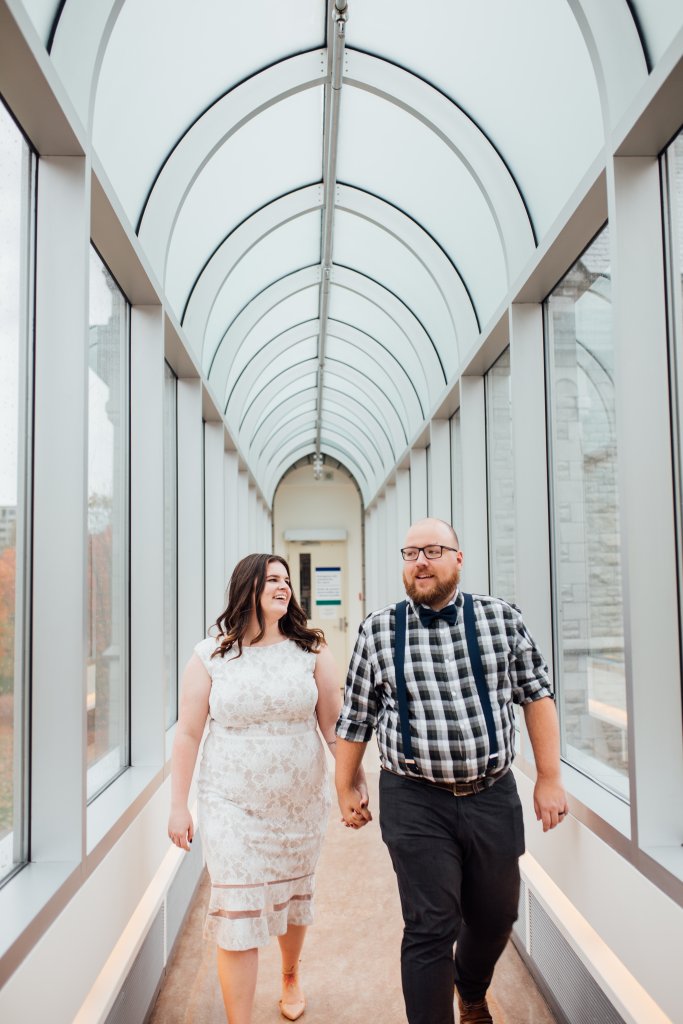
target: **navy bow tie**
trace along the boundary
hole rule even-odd
[[[435,610],[425,606],[419,605],[417,609],[420,620],[423,626],[428,628],[440,619],[442,619],[452,626],[456,623],[458,610],[455,604],[451,604],[439,610]]]

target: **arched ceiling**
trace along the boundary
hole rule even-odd
[[[374,494],[456,375],[460,364],[586,172],[666,44],[683,24],[683,6],[661,0],[483,0],[475,5],[432,0],[428,7],[404,0],[304,0],[282,8],[267,0],[233,3],[199,0],[24,0],[129,219],[263,493],[269,501],[282,475],[295,461],[318,450],[350,468],[366,501]]]

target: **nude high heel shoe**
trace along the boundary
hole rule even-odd
[[[306,1001],[305,998],[301,1000],[293,1003],[284,1003],[281,999],[278,1003],[281,1015],[288,1020],[295,1021],[299,1019],[303,1014],[306,1008]]]
[[[280,999],[278,1004],[281,1015],[286,1019],[292,1021],[298,1020],[303,1014],[306,1008],[306,1002],[305,998],[291,1002],[286,1002]],[[294,978],[294,972],[288,973],[282,972],[283,978]]]

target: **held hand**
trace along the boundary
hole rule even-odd
[[[367,809],[369,805],[369,796],[367,784],[364,774],[361,778],[357,777],[356,784],[356,788],[360,795],[360,806]],[[372,817],[370,814],[370,821]]]
[[[171,812],[168,825],[168,834],[173,844],[184,850],[189,852],[191,843],[194,836],[194,827],[192,817],[187,808],[173,808]]]
[[[547,778],[538,776],[534,791],[534,807],[537,819],[543,822],[543,833],[551,830],[564,821],[569,811],[565,790],[559,777]]]
[[[362,827],[372,820],[372,816],[368,806],[368,799],[367,788],[363,783],[364,794],[360,786],[351,788],[338,793],[339,806],[342,816],[341,820],[347,827],[358,829]]]

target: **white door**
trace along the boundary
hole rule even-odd
[[[307,542],[289,542],[288,557],[294,591],[308,618],[308,625],[323,630],[327,643],[339,669],[340,688],[344,685],[348,664],[347,623],[346,541],[311,541]]]

